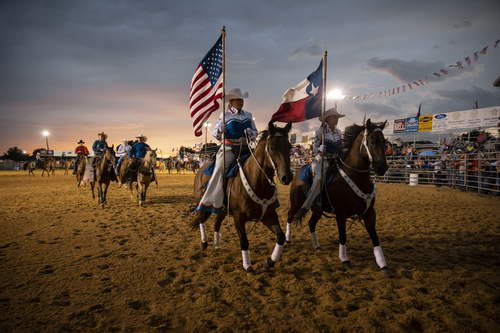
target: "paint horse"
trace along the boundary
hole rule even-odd
[[[133,192],[134,187],[133,185],[134,179],[137,182],[135,187],[136,193],[136,197],[137,201],[141,207],[145,206],[146,194],[149,186],[152,179],[152,169],[156,164],[156,156],[157,158],[156,150],[148,150],[144,158],[142,158],[136,169],[137,174],[132,177],[132,181],[130,185],[131,200],[134,201],[134,197]]]
[[[285,241],[285,235],[280,227],[278,215],[276,211],[277,187],[273,179],[275,173],[282,184],[287,185],[292,181],[293,175],[290,169],[290,153],[291,145],[288,139],[288,134],[291,128],[291,121],[283,128],[276,127],[271,121],[267,130],[263,131],[254,152],[239,169],[239,173],[234,177],[228,179],[225,188],[225,192],[228,199],[224,201],[223,211],[228,211],[234,216],[234,224],[240,240],[244,269],[248,272],[254,272],[250,260],[249,243],[246,232],[245,225],[250,220],[262,221],[264,225],[276,235],[277,241],[274,251],[271,256],[264,261],[264,266],[269,269],[280,259]],[[203,250],[208,246],[205,224],[211,213],[195,210],[196,217],[191,224],[192,229],[200,228],[202,245]],[[195,200],[199,203],[204,193],[204,184],[210,179],[202,171],[214,162],[204,164],[195,176],[194,189]],[[226,215],[221,214],[216,217],[214,228],[214,244],[216,250],[220,249],[220,226]]]
[[[374,255],[383,275],[389,277],[393,276],[387,265],[381,248],[376,230],[376,214],[374,206],[377,189],[375,182],[371,179],[370,174],[371,168],[378,176],[383,176],[388,168],[385,155],[385,139],[382,131],[387,123],[375,124],[369,119],[365,126],[354,125],[347,127],[344,136],[344,143],[337,162],[338,171],[322,193],[323,201],[320,210],[312,208],[312,215],[308,223],[310,231],[313,248],[319,250],[320,248],[316,233],[316,225],[324,211],[334,212],[337,223],[340,243],[339,248],[339,257],[346,269],[350,269],[353,267],[346,254],[346,219],[357,214],[362,217],[366,229],[374,246]],[[309,186],[298,178],[301,171],[297,172],[291,185],[290,197],[291,205],[288,215],[287,232],[286,230],[287,242],[291,242],[292,232],[292,221],[306,199],[306,194]]]

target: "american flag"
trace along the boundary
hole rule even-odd
[[[428,84],[429,83],[428,76],[425,76],[425,82]]]
[[[423,79],[419,79],[420,84],[423,86],[424,84],[422,80]]]
[[[222,64],[222,35],[215,44],[200,62],[192,79],[190,93],[190,114],[193,121],[194,132],[195,136],[202,136],[202,126],[208,119],[213,112],[219,109],[220,102],[222,98],[223,85]]]
[[[500,39],[496,41],[495,42],[494,47],[495,49],[498,45],[500,41]]]
[[[420,86],[418,82],[417,84],[417,81],[413,81],[413,82],[416,86]]]
[[[466,57],[465,59],[468,65],[471,65],[471,62],[470,57]]]
[[[447,70],[443,69],[441,70],[440,71],[446,75],[449,73]]]
[[[402,87],[402,91],[404,94],[405,90],[405,85],[403,85]]]
[[[478,52],[474,52],[474,61],[477,61],[478,59]]]
[[[478,53],[480,54],[486,54],[486,51],[489,46],[486,46],[483,50]]]
[[[397,87],[397,93],[398,95],[400,91],[400,87]]]
[[[442,76],[438,73],[436,72],[432,74],[436,76],[438,77]]]
[[[463,70],[462,62],[460,61],[457,62],[457,63],[459,70]]]
[[[409,82],[408,85],[411,91],[413,89],[411,84]]]

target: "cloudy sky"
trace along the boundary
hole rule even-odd
[[[342,100],[338,107],[347,116],[338,123],[342,127],[362,120],[365,114],[374,121],[414,116],[421,102],[423,115],[472,109],[477,100],[480,108],[500,105],[500,88],[493,87],[493,83],[500,75],[500,47],[492,47],[500,37],[500,4],[499,0],[453,1],[378,1],[374,0],[310,1],[241,1],[237,0],[199,1],[103,1],[21,1],[0,2],[0,125],[0,154],[15,146],[28,151],[46,146],[42,131],[49,131],[50,149],[74,149],[81,138],[90,146],[101,130],[109,135],[108,142],[116,145],[124,138],[132,139],[140,133],[147,135],[149,144],[169,155],[173,147],[203,142],[206,136],[194,137],[188,106],[190,82],[198,63],[219,37],[222,27],[226,26],[226,90],[238,87],[250,94],[243,107],[254,114],[258,129],[263,130],[281,102],[283,93],[304,79],[317,68],[323,54],[327,51],[327,90],[338,89],[349,95],[362,95],[391,89],[428,76],[430,83],[390,97]],[[293,125],[294,131],[299,132],[316,129],[318,120]],[[463,59],[488,46],[487,53],[468,66]],[[437,78],[432,73],[446,68],[451,73]],[[461,60],[465,70],[446,67]],[[218,119],[219,111],[211,116],[212,125]]]

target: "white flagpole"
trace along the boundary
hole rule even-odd
[[[324,145],[326,128],[326,119],[324,119],[324,115],[326,107],[326,87],[327,65],[327,51],[325,51],[323,59],[324,66],[323,79],[323,86],[322,107],[322,119],[323,117],[322,124],[322,145]],[[323,180],[324,176],[323,174],[324,158],[324,154],[325,153],[321,152],[321,170],[320,187],[321,191],[320,192],[320,196],[322,195],[323,189]],[[321,206],[321,202],[320,200],[320,204]]]
[[[222,31],[222,69],[223,80],[222,89],[222,120],[225,128],[225,76],[226,78],[225,69],[225,41],[226,35],[225,26],[223,26]],[[223,179],[225,179],[225,129],[222,134],[222,140],[223,158],[223,162],[222,171]]]

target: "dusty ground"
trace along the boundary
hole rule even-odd
[[[376,265],[368,235],[357,222],[348,232],[347,254],[356,266],[354,270],[344,271],[338,258],[338,237],[334,221],[321,220],[317,231],[323,252],[312,251],[307,224],[295,228],[293,242],[285,246],[282,259],[273,270],[266,270],[261,263],[273,250],[276,238],[261,225],[257,225],[255,235],[250,238],[251,259],[257,275],[248,275],[243,270],[239,246],[224,222],[221,253],[214,252],[212,245],[205,251],[201,250],[199,232],[191,232],[184,221],[184,215],[192,200],[193,175],[159,175],[159,188],[153,185],[148,192],[147,206],[142,208],[130,202],[129,192],[114,185],[108,191],[108,206],[101,210],[92,199],[89,188],[76,188],[74,176],[63,176],[62,170],[54,177],[41,177],[38,169],[35,178],[29,178],[26,172],[0,172],[0,332],[366,332],[499,332],[500,326],[500,198],[436,187],[380,184],[376,203],[378,231],[387,262],[396,277],[392,279],[383,278]],[[280,219],[283,230],[286,222],[288,187],[280,186]],[[207,226],[211,243],[213,221]]]

